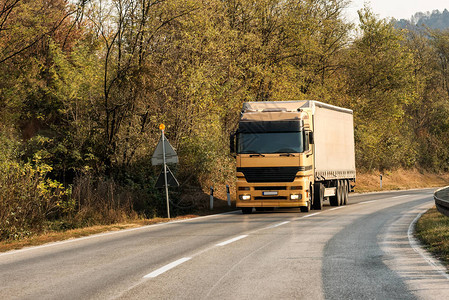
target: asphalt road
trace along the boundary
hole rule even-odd
[[[355,195],[349,198],[349,205],[335,208],[326,205],[324,210],[301,214],[298,209],[287,209],[244,215],[238,212],[109,233],[0,254],[0,299],[238,299],[443,299],[449,296],[449,277],[437,263],[427,257],[418,246],[411,233],[411,225],[418,215],[433,205],[432,189],[398,192]]]

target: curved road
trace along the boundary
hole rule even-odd
[[[80,299],[328,299],[443,299],[449,295],[449,277],[438,265],[428,259],[417,246],[411,234],[411,225],[418,215],[433,205],[433,190],[415,190],[409,191],[355,195],[349,198],[349,205],[335,208],[325,206],[324,210],[301,214],[298,209],[289,209],[243,215],[237,212],[108,233],[0,254],[0,299]]]

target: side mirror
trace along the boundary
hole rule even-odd
[[[310,137],[310,136],[309,132],[305,132],[304,130],[303,134],[304,144],[304,152],[305,152],[309,151]]]
[[[310,144],[314,144],[314,136],[313,132],[309,132],[309,140]]]
[[[230,136],[230,154],[234,156],[235,156],[235,133],[231,133]]]

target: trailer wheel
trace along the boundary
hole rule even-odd
[[[313,191],[314,189],[313,198],[313,205],[312,205],[314,210],[321,210],[323,206],[324,195],[325,189],[324,185],[321,183],[315,183],[314,186]]]
[[[344,204],[344,191],[345,187],[344,182],[342,179],[340,182],[340,206],[343,206]]]
[[[348,181],[346,180],[344,181],[343,198],[343,205],[347,205],[348,201],[349,187]]]
[[[336,192],[335,196],[333,196],[329,197],[330,205],[333,206],[339,206],[341,203],[341,186],[340,181],[337,180],[336,183]]]
[[[242,210],[242,214],[251,214],[253,209],[252,207],[244,207],[240,210]]]

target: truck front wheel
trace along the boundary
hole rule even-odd
[[[321,183],[315,183],[314,186],[313,191],[314,189],[313,198],[313,209],[316,210],[321,210],[323,206],[324,195],[325,189],[324,185]]]
[[[251,214],[253,209],[252,207],[243,207],[242,209],[242,213],[245,214]]]
[[[303,212],[309,212],[311,208],[313,196],[313,185],[311,184],[309,188],[309,198],[307,202],[307,206],[300,207],[300,211]]]

